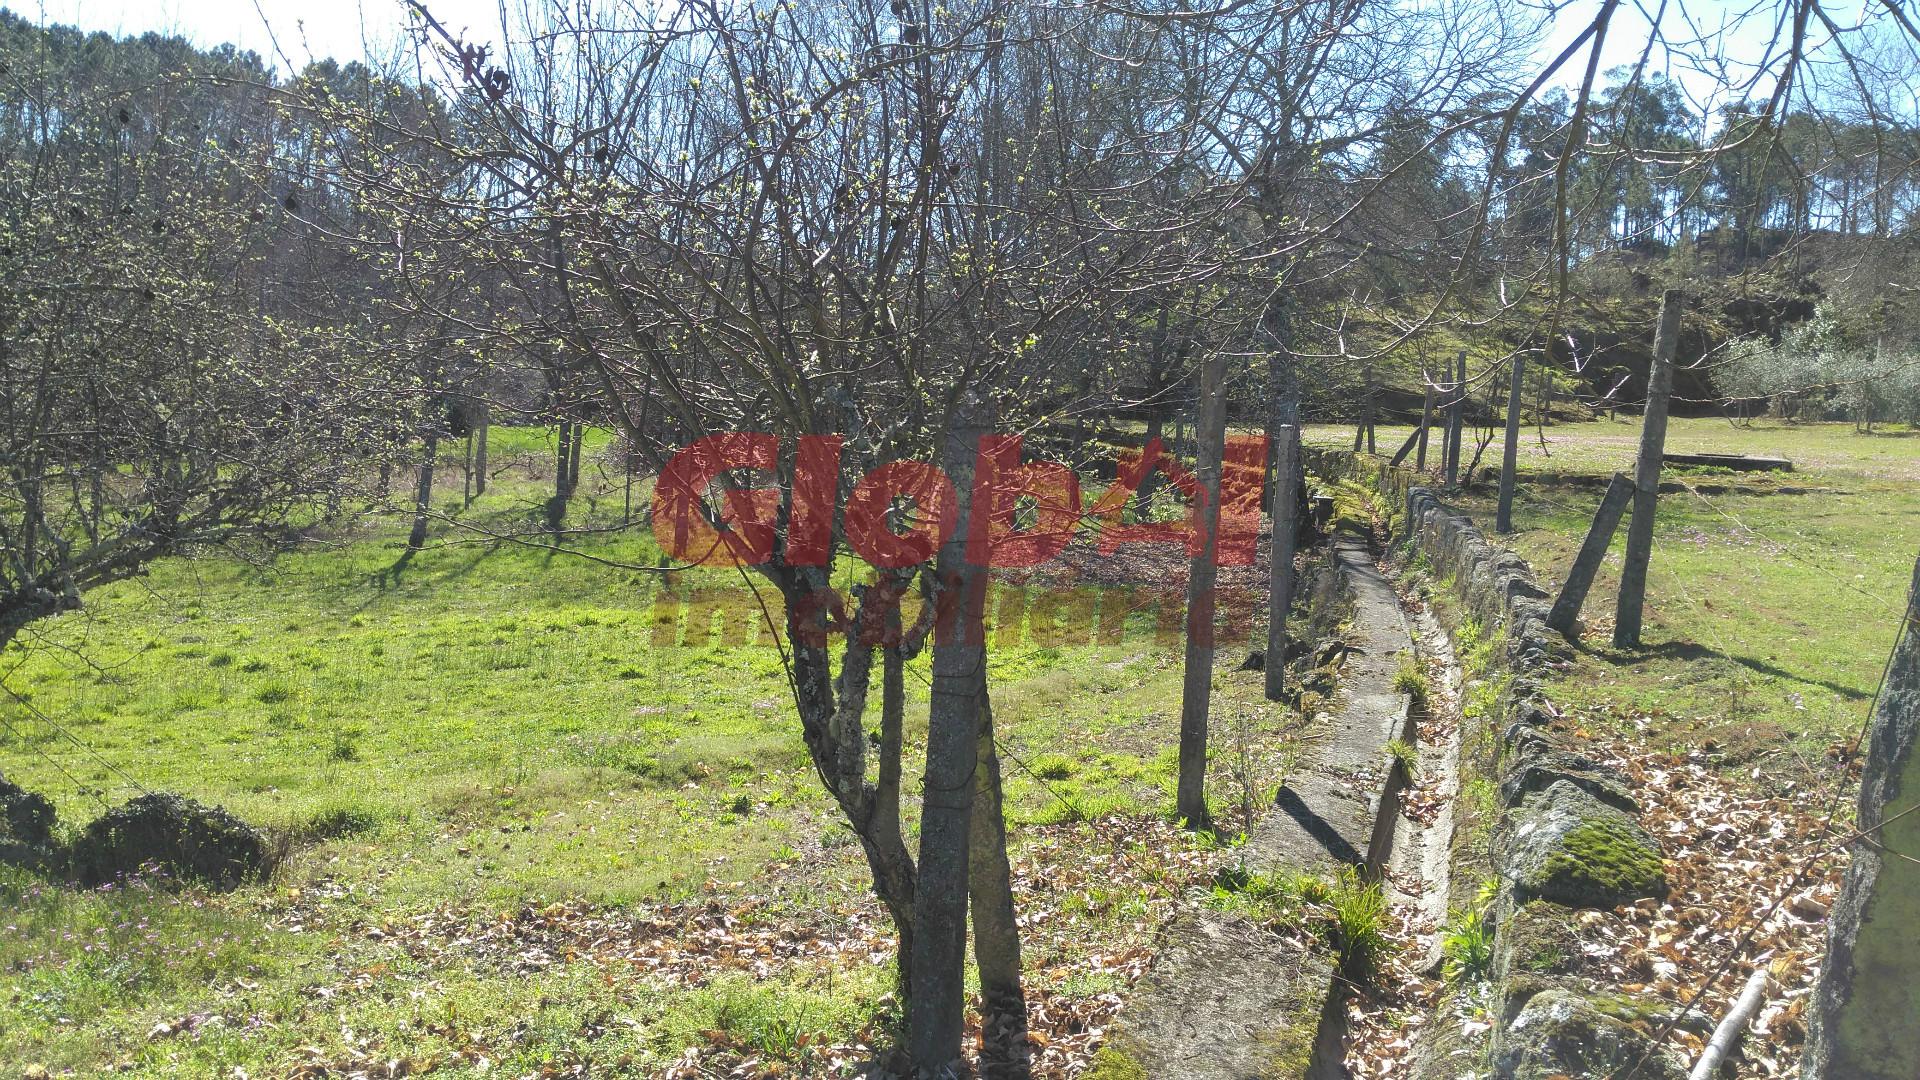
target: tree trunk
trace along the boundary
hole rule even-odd
[[[1136,520],[1145,520],[1154,493],[1158,490],[1161,472],[1158,468],[1147,472],[1142,478],[1135,495],[1135,510]],[[1162,403],[1156,403],[1148,420],[1146,438],[1149,443],[1164,436],[1164,416],[1167,406]]]
[[[572,492],[570,484],[572,452],[574,429],[570,420],[562,419],[558,425],[555,464],[554,492],[548,501],[546,512],[547,523],[550,530],[558,531],[564,522],[568,503]]]
[[[898,942],[896,953],[896,991],[903,1005],[913,999],[912,963],[913,947],[913,922],[916,875],[901,829],[900,801],[904,718],[904,656],[898,646],[888,646],[883,652],[882,724],[880,733],[878,773],[872,822],[875,846],[880,850],[898,853],[883,874],[889,879],[880,892],[894,920]],[[900,626],[897,607],[891,621],[895,631]],[[884,875],[876,874],[876,882]]]
[[[1464,349],[1459,352],[1456,363],[1456,371],[1448,413],[1445,452],[1445,485],[1450,488],[1458,484],[1463,434],[1463,422],[1467,392],[1467,353]]]
[[[1187,595],[1187,633],[1179,746],[1178,786],[1176,812],[1191,829],[1204,829],[1212,827],[1205,796],[1210,701],[1214,652],[1220,483],[1225,433],[1225,352],[1217,349],[1202,367],[1200,393],[1202,420],[1197,424],[1199,447],[1197,478],[1205,498],[1200,517],[1201,549],[1190,561]]]
[[[490,407],[482,400],[479,410],[478,424],[475,432],[474,445],[474,496],[478,497],[485,494],[488,477],[487,471],[488,459],[488,440],[490,428]]]
[[[1290,612],[1294,586],[1294,560],[1300,524],[1298,509],[1302,486],[1299,437],[1299,383],[1291,350],[1291,313],[1284,293],[1270,301],[1263,315],[1263,326],[1269,337],[1268,407],[1268,435],[1275,465],[1270,514],[1269,615],[1263,669],[1265,695],[1269,701],[1282,701],[1285,691],[1285,661],[1287,650],[1287,619]]]
[[[1517,467],[1517,448],[1520,431],[1520,415],[1526,368],[1524,354],[1517,349],[1513,358],[1505,424],[1505,444],[1503,448],[1502,470],[1499,488],[1496,521],[1496,531],[1504,534],[1513,532],[1512,513]]]
[[[427,534],[432,502],[435,463],[439,433],[430,431],[426,436],[423,454],[418,470],[415,503],[415,515],[408,541],[408,549],[418,551],[423,547]]]
[[[1375,439],[1376,408],[1375,391],[1372,365],[1370,360],[1365,367],[1362,423],[1365,436],[1365,447],[1368,454],[1377,454]]]
[[[1903,1080],[1920,1074],[1920,1025],[1914,1024],[1914,1002],[1920,993],[1920,917],[1920,816],[1910,812],[1920,794],[1920,566],[1917,562],[1902,626],[1872,716],[1855,818],[1863,839],[1854,845],[1845,878],[1829,919],[1827,953],[1809,1010],[1810,1033],[1802,1070],[1808,1080]]]
[[[1004,816],[1002,786],[989,691],[983,671],[979,691],[978,767],[969,844],[969,886],[975,957],[982,992],[984,1043],[994,1067],[989,1074],[1011,1080],[1029,1076],[1026,1008],[1021,981],[1021,948],[1013,895]]]
[[[970,834],[978,752],[979,685],[985,670],[984,606],[987,574],[965,558],[978,442],[986,428],[975,401],[956,402],[948,423],[942,464],[960,496],[957,528],[939,551],[937,570],[941,591],[933,655],[912,965],[915,995],[909,1003],[909,1045],[915,1077],[934,1078],[960,1061],[965,1006],[964,971],[966,952]]]
[[[1648,387],[1641,443],[1634,476],[1635,492],[1617,606],[1613,643],[1621,649],[1640,645],[1646,580],[1652,545],[1668,411],[1682,303],[1679,290],[1667,290],[1663,297]]]

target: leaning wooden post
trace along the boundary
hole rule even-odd
[[[1633,483],[1623,474],[1616,472],[1609,483],[1586,537],[1547,620],[1548,626],[1571,639],[1576,636],[1579,615],[1594,578],[1608,550],[1634,489]]]
[[[1203,829],[1211,825],[1204,791],[1215,640],[1217,561],[1216,543],[1220,513],[1221,475],[1225,433],[1225,350],[1215,350],[1201,369],[1201,409],[1196,423],[1198,448],[1197,479],[1200,486],[1201,547],[1190,561],[1187,595],[1187,631],[1180,731],[1176,812],[1190,828]]]
[[[1417,429],[1411,433],[1392,457],[1389,463],[1389,467],[1396,467],[1400,465],[1414,448],[1421,435],[1421,430]]]
[[[1902,628],[1874,711],[1855,818],[1863,841],[1854,845],[1848,869],[1829,922],[1827,955],[1810,1009],[1810,1038],[1802,1067],[1805,1080],[1907,1080],[1920,1075],[1920,1024],[1915,1023],[1914,1001],[1920,1000],[1920,861],[1920,813],[1913,812],[1920,795],[1920,564],[1916,566]]]
[[[1512,512],[1517,466],[1517,448],[1520,426],[1520,413],[1525,374],[1524,352],[1516,350],[1513,358],[1505,426],[1505,440],[1496,519],[1496,532],[1513,533]]]
[[[1618,648],[1640,646],[1647,569],[1650,559],[1672,379],[1672,363],[1676,350],[1682,302],[1680,290],[1665,291],[1656,336],[1645,409],[1641,444],[1634,477],[1635,491],[1617,607],[1613,643]]]
[[[1426,462],[1428,443],[1428,434],[1432,421],[1435,393],[1433,383],[1424,379],[1425,384],[1422,413],[1418,435],[1415,469],[1423,473],[1426,468]]]
[[[1467,394],[1467,352],[1463,348],[1458,355],[1453,391],[1448,413],[1445,452],[1445,483],[1449,488],[1457,484],[1460,461],[1464,407]]]

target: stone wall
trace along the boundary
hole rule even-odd
[[[1403,508],[1394,518],[1395,541],[1413,560],[1423,559],[1434,580],[1449,583],[1453,601],[1479,624],[1484,640],[1497,635],[1504,641],[1494,670],[1474,674],[1505,683],[1495,708],[1461,723],[1485,727],[1462,731],[1463,743],[1491,748],[1483,754],[1462,756],[1462,781],[1482,780],[1497,793],[1489,855],[1498,889],[1483,916],[1493,933],[1492,979],[1487,986],[1456,988],[1455,995],[1472,995],[1487,1006],[1493,1030],[1483,1039],[1462,1037],[1455,1000],[1424,1028],[1419,1076],[1435,1078],[1488,1073],[1499,1080],[1604,1076],[1639,1065],[1634,1075],[1648,1080],[1685,1075],[1684,1063],[1652,1048],[1642,1031],[1663,1018],[1662,1004],[1621,992],[1606,968],[1579,948],[1581,919],[1666,892],[1663,853],[1640,824],[1640,806],[1626,777],[1580,752],[1582,739],[1565,725],[1548,692],[1552,665],[1570,654],[1568,643],[1544,624],[1552,602],[1523,558],[1488,540],[1470,516],[1447,507],[1418,473],[1387,467],[1382,459],[1318,450],[1307,457],[1316,476],[1365,482]]]

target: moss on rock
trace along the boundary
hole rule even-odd
[[[1136,1058],[1112,1044],[1102,1047],[1096,1052],[1085,1075],[1086,1080],[1148,1080],[1148,1075],[1143,1065]]]
[[[1630,817],[1566,780],[1553,783],[1544,793],[1529,798],[1518,812],[1505,870],[1519,900],[1545,899],[1577,908],[1610,908],[1648,896],[1664,896],[1667,886],[1662,855],[1650,836]]]
[[[1550,988],[1533,995],[1505,1029],[1494,1054],[1493,1075],[1499,1080],[1551,1080],[1558,1077],[1602,1077],[1620,1074],[1629,1068],[1648,1080],[1678,1080],[1685,1072],[1678,1064],[1627,1023],[1608,1014],[1580,995],[1565,988]]]

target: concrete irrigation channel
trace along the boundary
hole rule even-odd
[[[1421,729],[1452,731],[1453,725],[1423,724],[1424,714],[1395,683],[1409,661],[1444,670],[1451,660],[1444,635],[1423,610],[1410,613],[1380,568],[1366,538],[1343,530],[1329,542],[1333,582],[1350,614],[1338,687],[1302,741],[1299,758],[1243,849],[1245,870],[1256,875],[1305,871],[1329,875],[1351,866],[1368,880],[1386,879],[1389,900],[1415,906],[1415,922],[1437,928],[1445,915],[1451,815],[1445,811],[1423,826],[1399,814],[1400,795],[1413,782],[1406,767],[1388,748],[1394,740],[1420,747],[1418,768],[1431,785],[1449,792],[1458,742],[1448,735],[1432,747],[1420,746]],[[1181,918],[1166,930],[1159,958],[1119,1017],[1108,1051],[1114,1076],[1216,1080],[1344,1077],[1348,977],[1331,947],[1307,938],[1274,934],[1237,912],[1207,909]],[[1452,702],[1457,676],[1434,699]],[[1417,638],[1442,650],[1425,656]]]

